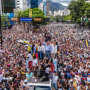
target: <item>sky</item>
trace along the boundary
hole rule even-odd
[[[54,2],[60,3],[65,6],[68,6],[71,0],[51,0]]]

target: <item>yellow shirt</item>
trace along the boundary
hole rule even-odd
[[[75,89],[76,90],[77,90],[77,85],[76,80],[73,84]]]

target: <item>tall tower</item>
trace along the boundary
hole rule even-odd
[[[23,11],[30,8],[30,0],[16,0],[15,3],[16,10],[17,9]]]
[[[46,0],[43,0],[43,7],[44,15],[46,15]]]
[[[49,13],[49,1],[47,0],[46,3],[46,14],[48,17]]]
[[[42,10],[43,12],[43,0],[38,0],[38,8]]]
[[[0,15],[2,15],[2,5],[1,0],[0,1]]]
[[[38,0],[31,0],[31,8],[33,9],[34,8],[38,8]]]
[[[15,8],[15,0],[2,0],[3,6],[4,10],[3,8],[4,11],[2,12],[7,13],[13,13],[13,9]]]

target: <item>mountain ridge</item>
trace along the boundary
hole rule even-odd
[[[53,12],[56,11],[61,10],[63,10],[67,7],[62,5],[62,4],[54,2],[50,0],[48,0],[49,2],[50,7],[49,10]]]

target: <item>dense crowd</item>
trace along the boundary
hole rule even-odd
[[[90,43],[86,42],[86,40],[89,41],[90,37],[90,30],[89,32],[87,28],[83,28],[86,30],[81,31],[83,30],[79,28],[72,25],[66,24],[51,24],[49,25],[40,27],[38,32],[34,32],[30,31],[27,33],[27,31],[23,30],[20,28],[22,30],[9,30],[3,31],[3,52],[0,53],[0,90],[28,90],[29,88],[28,84],[34,75],[34,77],[37,81],[37,78],[42,82],[48,81],[50,78],[52,81],[52,89],[55,90],[86,90],[90,89],[90,46],[89,48]],[[54,64],[55,59],[57,61],[57,65]]]

